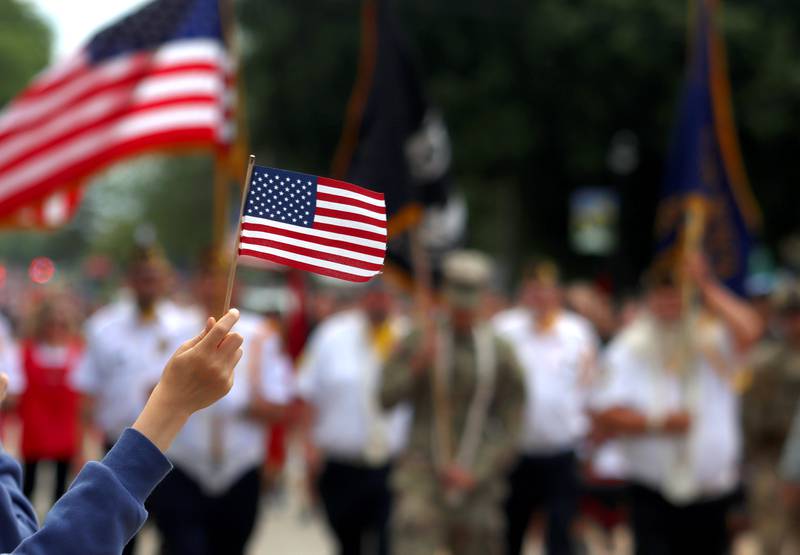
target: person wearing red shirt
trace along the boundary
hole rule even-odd
[[[69,376],[79,361],[83,345],[74,330],[74,318],[71,307],[66,299],[54,296],[43,298],[34,309],[30,323],[28,337],[20,343],[20,358],[25,385],[19,400],[18,412],[22,426],[21,441],[21,453],[24,463],[23,492],[30,498],[35,487],[37,469],[40,461],[53,461],[56,465],[54,500],[59,499],[65,492],[70,463],[79,451],[79,395],[69,386]]]

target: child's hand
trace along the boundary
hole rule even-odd
[[[243,338],[238,334],[229,332],[239,318],[238,310],[232,309],[216,323],[213,318],[209,318],[205,329],[202,333],[181,345],[166,365],[162,376],[153,393],[175,410],[189,415],[212,404],[229,392],[233,383],[233,369],[241,358]]]
[[[8,383],[8,375],[4,373],[0,373],[0,405],[4,401],[6,396]]]
[[[242,348],[243,338],[238,334],[229,332],[239,318],[239,311],[233,308],[217,322],[209,317],[205,330],[196,337],[181,345],[166,365],[161,378],[142,412],[133,427],[147,437],[162,451],[166,450],[191,414],[210,405],[228,393],[233,383],[233,370],[243,354]]]

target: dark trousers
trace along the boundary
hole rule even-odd
[[[70,460],[54,460],[56,474],[53,495],[53,504],[64,494],[66,490],[67,477],[70,464]],[[31,499],[36,483],[37,470],[41,461],[37,460],[24,460],[23,485],[23,491],[26,497]]]
[[[391,495],[388,482],[390,471],[389,465],[375,468],[328,460],[319,478],[318,489],[329,523],[338,542],[340,555],[387,555],[389,545],[388,524],[391,507]]]
[[[730,502],[728,498],[723,498],[680,506],[673,505],[659,493],[647,487],[633,484],[630,488],[631,520],[635,545],[635,554],[640,555],[722,555],[730,553],[730,538],[726,521]]]
[[[260,492],[260,469],[256,467],[248,471],[225,492],[211,497],[201,489],[197,482],[176,466],[151,495],[150,509],[162,537],[161,555],[239,555],[243,553],[256,521]]]
[[[545,538],[546,554],[552,555],[574,554],[575,548],[571,527],[577,510],[578,485],[575,454],[570,452],[546,456],[522,456],[513,469],[509,478],[510,493],[506,503],[507,533],[507,552],[512,555],[519,555],[522,550],[532,514],[538,510],[544,511],[547,517]]]

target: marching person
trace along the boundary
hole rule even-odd
[[[800,402],[795,410],[791,428],[783,448],[780,464],[780,476],[782,481],[781,494],[781,510],[777,511],[780,518],[781,543],[778,545],[790,555],[800,553]]]
[[[795,409],[800,401],[800,287],[793,283],[774,292],[772,300],[775,314],[775,335],[763,339],[755,348],[749,362],[752,373],[752,382],[744,394],[742,406],[747,455],[746,464],[748,490],[755,531],[763,553],[782,553],[787,549],[800,553],[797,534],[792,534],[800,525],[796,506],[787,508],[776,502],[780,495],[782,487],[779,469],[782,450],[790,430]]]
[[[83,347],[76,328],[76,314],[65,296],[55,293],[49,293],[34,307],[27,336],[22,342],[20,348],[21,375],[24,385],[17,410],[21,423],[21,455],[24,462],[23,492],[30,499],[35,488],[37,472],[41,462],[52,461],[56,467],[53,502],[57,501],[66,490],[68,473],[70,465],[79,453],[81,437],[79,426],[78,395],[71,386],[69,380],[81,356]]]
[[[255,314],[242,312],[236,329],[244,337],[243,352],[230,393],[215,404],[192,415],[167,452],[168,457],[174,466],[173,472],[160,484],[151,497],[151,510],[162,537],[162,552],[170,555],[243,554],[257,519],[261,487],[261,469],[265,456],[264,432],[267,425],[280,418],[291,394],[291,362],[284,351],[282,338],[276,323]],[[210,249],[203,258],[193,286],[198,305],[178,336],[183,338],[224,304],[227,266],[223,258]]]
[[[83,395],[83,417],[86,424],[97,426],[103,435],[106,449],[115,443],[125,428],[131,425],[142,408],[154,383],[154,376],[167,361],[175,334],[185,319],[185,313],[164,298],[167,279],[168,265],[160,250],[154,245],[142,246],[136,245],[131,256],[127,272],[127,281],[132,293],[132,298],[124,298],[101,309],[89,318],[84,326],[85,348],[84,355],[72,377],[72,386]],[[133,553],[133,540],[125,549],[125,555]]]
[[[505,494],[505,479],[517,442],[525,389],[524,382],[510,347],[497,338],[490,325],[479,318],[492,269],[485,255],[470,250],[449,253],[443,262],[444,286],[444,318],[440,321],[428,321],[404,340],[384,369],[381,390],[382,405],[388,409],[407,402],[414,411],[409,444],[398,461],[392,480],[393,491],[397,499],[392,519],[392,543],[394,552],[402,555],[444,553],[453,555],[500,554],[504,545],[502,504]]]
[[[597,398],[597,423],[607,434],[619,437],[626,460],[625,468],[630,487],[632,527],[637,554],[726,554],[731,546],[726,520],[730,498],[738,486],[741,445],[737,395],[732,382],[744,355],[761,334],[762,325],[759,317],[751,308],[712,277],[703,258],[694,254],[687,263],[685,273],[703,301],[698,312],[685,305],[674,271],[662,267],[652,270],[646,278],[645,307],[635,321],[613,340],[606,354],[607,380]]]
[[[364,291],[358,290],[361,297],[354,308],[344,310],[323,321],[312,334],[302,357],[297,382],[298,395],[306,406],[306,446],[308,463],[316,477],[317,489],[341,555],[384,554],[388,552],[388,520],[392,503],[388,481],[392,461],[404,444],[408,421],[407,411],[400,407],[385,413],[380,407],[378,395],[381,368],[397,342],[406,332],[405,321],[393,315],[392,296],[383,281],[373,280]]]
[[[520,444],[520,455],[509,477],[510,493],[506,506],[508,554],[521,554],[532,514],[541,509],[547,515],[545,536],[546,552],[551,555],[575,553],[572,525],[576,513],[579,489],[576,450],[588,429],[585,403],[595,364],[598,340],[591,324],[580,316],[563,308],[558,268],[552,261],[543,260],[531,263],[524,272],[522,300],[525,311],[513,310],[499,314],[494,320],[496,332],[511,344],[525,375],[528,394]]]

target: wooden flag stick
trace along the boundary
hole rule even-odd
[[[410,228],[409,233],[412,266],[414,274],[414,298],[417,317],[421,323],[423,332],[426,336],[433,334],[435,338],[442,333],[432,315],[434,305],[433,300],[433,289],[432,268],[420,236],[419,227]],[[434,363],[430,375],[432,394],[432,410],[434,418],[434,431],[436,443],[433,447],[433,454],[436,464],[442,469],[451,463],[453,451],[450,425],[451,413],[450,401],[444,376],[438,364]],[[437,342],[437,348],[442,349],[441,342]]]
[[[698,309],[696,285],[689,278],[685,272],[685,265],[690,256],[702,251],[703,239],[706,227],[706,208],[705,201],[697,196],[691,196],[687,201],[685,209],[685,221],[683,226],[682,249],[680,263],[684,265],[680,269],[680,289],[682,300],[683,311],[681,319],[681,359],[679,363],[679,370],[686,381],[693,358],[691,351],[693,343],[692,338],[696,331],[692,329],[696,323],[694,317]]]
[[[233,256],[230,262],[230,266],[227,285],[223,314],[227,313],[230,308],[233,284],[235,279],[238,257],[239,246],[241,230],[241,220],[243,216],[243,212],[248,194],[252,172],[255,162],[255,156],[251,154],[249,157],[238,218],[239,222],[237,226],[237,233],[234,242]]]

